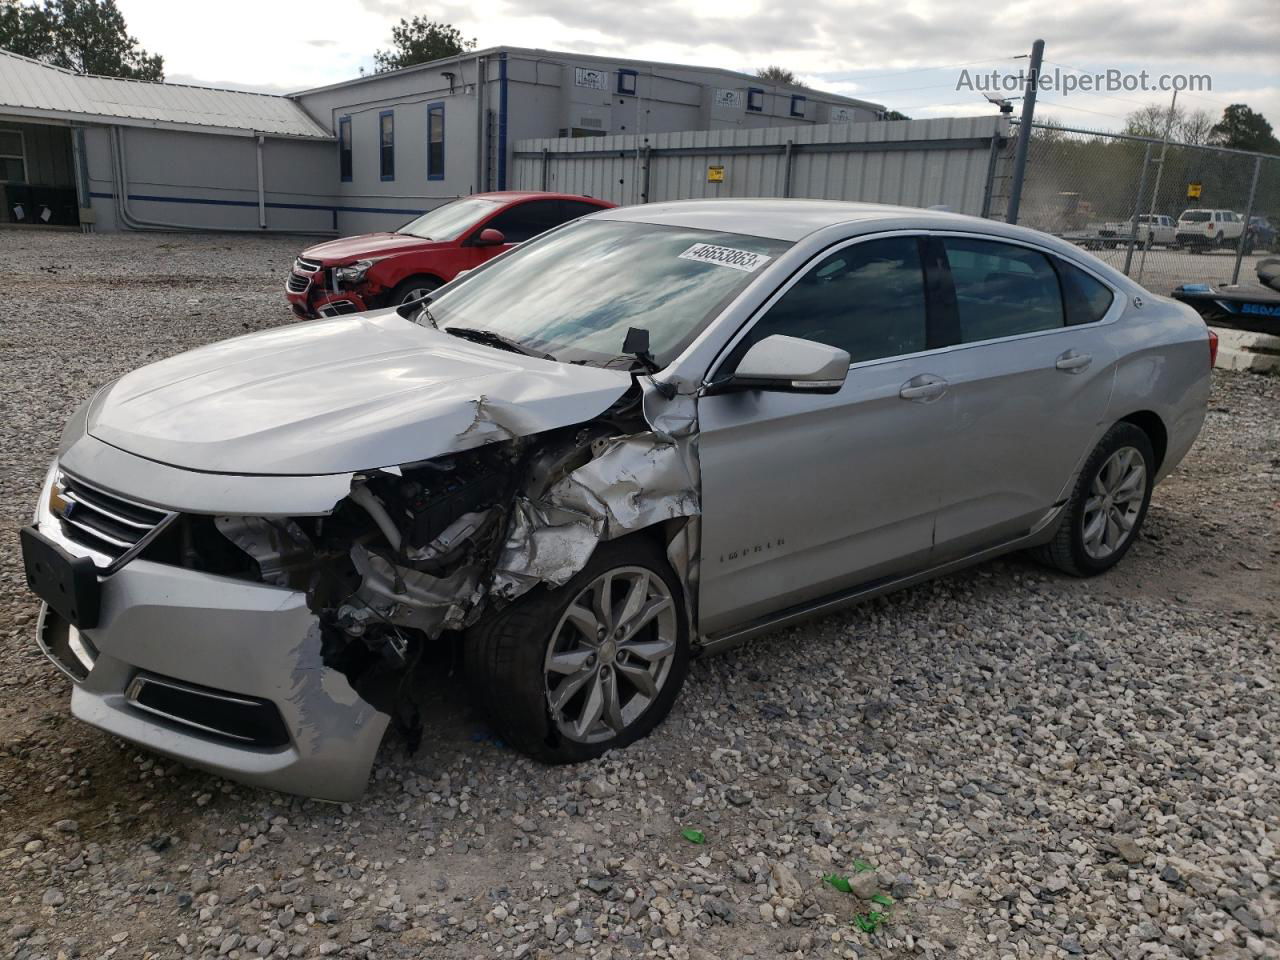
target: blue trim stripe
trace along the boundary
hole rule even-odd
[[[429,211],[424,209],[390,208],[275,202],[268,201],[264,205],[269,208],[280,209],[311,210],[338,213],[357,213],[390,214],[409,216],[419,216]],[[133,201],[243,207],[258,208],[257,201],[230,200],[186,197],[128,194],[128,200]],[[90,197],[100,199],[112,199],[116,196],[111,192],[91,192]]]

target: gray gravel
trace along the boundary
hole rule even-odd
[[[33,649],[34,604],[21,586],[16,540],[64,418],[93,386],[147,360],[287,319],[280,282],[301,240],[154,235],[116,237],[0,230],[0,254],[9,283],[3,340],[5,378],[0,513],[0,957],[632,957],[702,960],[743,957],[1280,957],[1280,818],[1277,504],[1280,500],[1280,379],[1218,374],[1209,424],[1193,455],[1157,493],[1144,536],[1121,568],[1099,581],[1070,581],[1016,557],[864,605],[697,664],[670,721],[631,750],[579,767],[543,768],[496,743],[448,676],[439,677],[432,731],[416,755],[389,739],[364,802],[337,807],[244,788],[156,757],[70,720],[67,683]],[[850,894],[822,882],[831,873],[850,877]]]

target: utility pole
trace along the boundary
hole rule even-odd
[[[1016,146],[1010,198],[1007,209],[1006,222],[1013,224],[1017,223],[1035,107],[1038,84],[1043,57],[1044,43],[1043,39],[1037,39],[1033,43]]]
[[[1154,217],[1158,201],[1163,171],[1172,128],[1176,115],[1176,103],[1178,92],[1175,88],[1173,93],[1158,163],[1158,167],[1149,210],[1149,217]],[[1139,263],[1138,273],[1135,279],[1140,283],[1144,272],[1149,244],[1144,243],[1143,251]]]

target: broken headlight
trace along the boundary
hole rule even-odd
[[[360,283],[364,280],[368,271],[373,265],[374,261],[366,259],[357,261],[351,264],[334,268],[334,276],[337,283],[350,287]]]

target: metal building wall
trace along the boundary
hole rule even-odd
[[[758,129],[709,130],[586,139],[528,139],[515,144],[513,186],[520,189],[546,189],[588,194],[622,204],[711,197],[784,196],[891,203],[919,206],[944,205],[957,212],[981,215],[989,189],[993,146],[1008,136],[1008,123],[1002,117],[984,117],[850,123]],[[708,168],[723,167],[723,182],[708,182]]]
[[[124,146],[130,212],[137,218],[181,225],[188,229],[259,229],[257,146],[255,137],[184,132],[168,129],[118,128]],[[332,171],[334,146],[331,142],[267,137],[263,146],[263,178],[266,220],[268,229],[307,232],[333,232],[335,220]],[[87,125],[83,127],[89,191],[98,231],[128,229],[117,218],[110,126]]]

